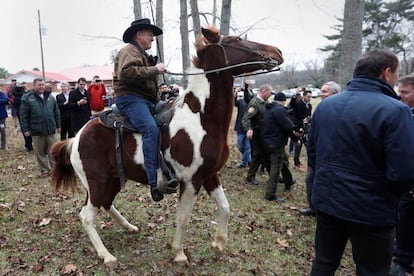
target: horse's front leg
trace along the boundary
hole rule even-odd
[[[110,215],[110,216],[117,224],[125,229],[130,232],[136,232],[138,231],[138,227],[135,226],[128,222],[119,212],[115,207],[114,205],[111,205],[110,209],[105,211]]]
[[[225,244],[227,240],[228,236],[228,221],[230,213],[230,207],[221,185],[219,185],[210,193],[215,202],[217,206],[219,211],[219,215],[217,229],[214,240],[212,244],[212,247],[216,252],[221,254],[224,250]]]
[[[95,225],[95,220],[98,212],[98,208],[93,206],[88,199],[88,203],[82,209],[80,213],[80,218],[83,226],[89,237],[97,252],[98,256],[104,259],[104,263],[109,267],[117,267],[117,259],[111,254],[109,252],[104,245],[96,230]]]
[[[184,191],[181,196],[179,200],[177,208],[176,225],[176,231],[173,242],[172,247],[175,254],[174,262],[180,265],[189,265],[188,259],[183,250],[183,240],[187,227],[197,196],[196,192],[191,182],[185,184]]]

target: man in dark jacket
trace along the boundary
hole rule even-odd
[[[281,171],[286,191],[290,191],[293,181],[292,175],[289,169],[289,164],[287,155],[285,149],[288,139],[288,137],[296,137],[300,136],[300,133],[294,131],[294,127],[293,123],[290,119],[285,106],[286,98],[285,93],[279,92],[274,97],[274,102],[266,106],[267,110],[265,111],[262,125],[261,132],[265,148],[270,152],[270,166],[269,179],[266,190],[265,196],[266,200],[281,202],[285,200],[283,197],[277,196],[277,185],[279,181],[279,174]]]
[[[391,52],[384,50],[374,50],[367,53],[358,60],[354,72],[354,76],[344,92],[326,99],[319,104],[313,115],[308,139],[308,153],[309,165],[314,171],[313,187],[311,200],[317,214],[317,224],[315,236],[315,257],[313,262],[311,275],[334,275],[339,264],[348,239],[351,241],[353,258],[355,262],[357,275],[388,275],[393,249],[398,197],[408,190],[414,179],[414,160],[412,156],[414,149],[414,122],[409,108],[400,101],[393,88],[398,79],[400,65],[397,57]]]
[[[65,82],[64,81],[61,85],[61,93],[56,96],[56,100],[59,108],[60,109],[61,119],[61,132],[60,134],[61,140],[66,140],[64,139],[69,138],[74,137],[74,133],[71,127],[71,116],[72,110],[69,103],[69,84]]]
[[[402,195],[399,201],[398,216],[399,220],[396,229],[395,264],[395,265],[391,270],[389,276],[402,276],[414,272],[414,194],[414,190],[412,187],[410,190]],[[414,73],[412,73],[399,79],[399,92],[402,102],[409,106],[413,114],[413,120],[414,118]]]
[[[237,110],[237,114],[235,122],[234,129],[237,133],[237,147],[242,156],[241,163],[239,164],[239,168],[244,168],[248,166],[251,162],[251,148],[250,141],[247,137],[242,125],[242,119],[247,107],[247,105],[250,100],[249,93],[247,90],[243,91],[239,88],[235,92],[235,101],[234,105],[236,106]]]
[[[86,78],[82,77],[77,80],[78,87],[70,92],[69,97],[69,103],[71,110],[71,129],[75,134],[90,120],[91,116],[90,101],[90,97],[85,89],[86,85]]]
[[[24,94],[21,100],[20,115],[20,120],[22,132],[26,136],[32,136],[34,153],[41,171],[42,177],[48,177],[54,164],[52,157],[49,154],[50,147],[56,142],[55,132],[60,133],[60,114],[59,109],[53,96],[48,93],[44,93],[45,85],[42,78],[37,78],[33,80],[34,90]]]
[[[260,129],[262,123],[263,115],[266,109],[266,103],[269,97],[271,96],[273,88],[269,84],[264,84],[260,86],[258,94],[248,103],[247,109],[242,119],[242,124],[244,129],[246,133],[247,138],[251,140],[253,149],[252,152],[252,161],[247,174],[246,182],[253,185],[258,185],[258,184],[255,178],[256,173],[262,163],[265,163],[265,152],[264,152]]]
[[[305,124],[307,124],[312,113],[312,106],[310,102],[311,100],[311,91],[307,90],[304,90],[302,95],[295,100],[291,100],[291,108],[293,108],[293,122],[297,131],[305,128]],[[294,156],[294,169],[300,171],[305,171],[300,161],[300,155],[302,147],[303,141],[302,139],[298,139],[295,141]]]

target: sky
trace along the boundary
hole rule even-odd
[[[0,35],[3,39],[0,45],[0,66],[13,74],[21,70],[30,70],[36,67],[42,70],[38,9],[40,13],[41,26],[48,31],[42,38],[45,72],[59,72],[65,69],[88,65],[103,65],[111,63],[110,54],[112,50],[121,48],[125,45],[121,40],[124,31],[134,19],[133,0],[0,0],[3,26],[0,30]],[[343,18],[344,0],[233,0],[231,25],[238,30],[230,33],[236,35],[254,26],[247,33],[247,39],[276,46],[282,50],[286,64],[293,64],[297,66],[309,61],[322,61],[322,55],[318,49],[331,43],[323,35],[336,34],[332,27],[338,23],[337,17]],[[164,32],[165,62],[170,72],[181,72],[179,20],[179,0],[164,0]],[[213,0],[198,0],[200,12],[211,12]],[[152,18],[149,0],[140,0],[143,4],[143,17]],[[209,26],[202,18],[201,23],[203,27]],[[112,38],[95,38],[99,36]],[[153,0],[154,8],[155,14],[155,0]]]

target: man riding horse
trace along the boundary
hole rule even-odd
[[[159,201],[163,199],[163,194],[157,187],[157,171],[159,167],[159,129],[153,115],[153,110],[155,105],[160,99],[157,90],[157,75],[165,73],[167,67],[162,63],[157,63],[157,59],[147,54],[145,51],[151,48],[151,44],[155,37],[163,33],[161,29],[151,24],[149,19],[145,18],[133,21],[130,27],[123,33],[123,41],[128,44],[120,50],[114,64],[114,74],[113,79],[116,98],[116,105],[120,111],[138,131],[142,133],[144,161],[147,176],[151,191],[151,196],[154,201]],[[177,179],[171,178],[165,185],[170,188],[177,189],[178,185]]]

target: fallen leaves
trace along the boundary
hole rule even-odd
[[[68,275],[73,273],[77,271],[77,266],[71,263],[68,264],[64,266],[64,267],[60,269],[60,273],[64,275]]]
[[[276,243],[280,249],[284,249],[289,247],[289,243],[286,240],[278,238],[276,239]]]
[[[44,218],[39,222],[38,226],[41,227],[47,225],[51,222],[51,218],[47,217],[48,218]]]

